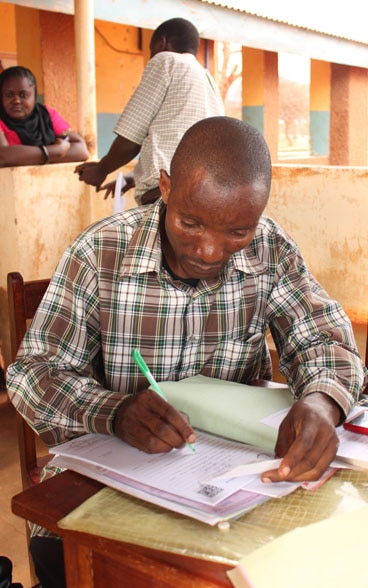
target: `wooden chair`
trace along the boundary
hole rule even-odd
[[[7,277],[7,281],[12,359],[14,362],[17,351],[28,327],[29,322],[33,317],[49,284],[49,279],[36,280],[25,282],[21,274],[17,272],[10,272]],[[41,469],[48,459],[48,455],[40,459],[37,458],[37,445],[42,447],[42,442],[37,438],[36,444],[36,434],[20,415],[17,412],[18,439],[22,484],[23,490],[39,482]]]
[[[7,283],[12,359],[14,361],[19,347],[28,327],[29,322],[33,317],[49,284],[49,279],[36,280],[25,282],[21,274],[17,272],[12,272],[7,274]],[[26,489],[40,482],[40,471],[50,459],[46,447],[35,433],[17,411],[16,416],[19,453],[22,487]],[[30,579],[35,588],[39,587],[35,573],[32,558],[29,553]],[[26,521],[26,537],[28,546],[30,538],[30,528]]]

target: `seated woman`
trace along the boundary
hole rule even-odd
[[[84,161],[90,156],[85,142],[81,136],[70,129],[70,125],[52,108],[37,103],[37,89],[36,80],[30,69],[20,66],[6,68],[0,75],[0,167],[31,165]]]

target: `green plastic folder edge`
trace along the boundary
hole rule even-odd
[[[273,452],[277,437],[277,429],[260,422],[266,417],[278,411],[290,408],[294,400],[289,388],[268,388],[257,386],[252,386],[198,375],[175,382],[169,381],[159,383],[160,387],[166,396],[168,401],[179,410],[185,412],[190,418],[191,425],[195,428],[227,438],[256,446],[269,452]]]

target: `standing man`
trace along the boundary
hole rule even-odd
[[[140,154],[139,160],[134,172],[134,178],[127,176],[127,185],[125,189],[136,187],[136,199],[138,204],[148,204],[158,199],[160,195],[159,183],[160,169],[169,169],[172,156],[184,132],[196,122],[207,117],[225,114],[223,103],[218,89],[211,75],[200,64],[196,58],[200,40],[198,31],[193,24],[183,18],[175,18],[164,22],[153,33],[150,44],[151,57],[145,68],[141,81],[120,117],[114,129],[117,136],[108,153],[98,162],[88,162],[75,168],[80,180],[94,186],[99,190],[107,175],[126,164]]]

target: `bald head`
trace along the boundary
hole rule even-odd
[[[213,178],[217,184],[230,187],[245,184],[263,184],[267,198],[270,188],[272,171],[270,153],[263,136],[253,127],[237,119],[222,116],[203,119],[192,126],[184,135],[172,159],[170,171],[172,187],[178,182],[182,182],[193,171],[201,168]]]

